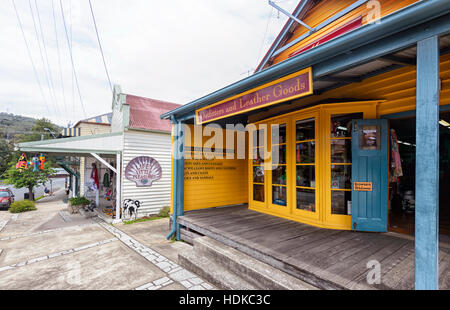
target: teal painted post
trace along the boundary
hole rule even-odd
[[[177,160],[177,217],[184,215],[184,175],[185,143],[185,132],[184,128],[185,124],[179,121],[177,125],[178,127],[178,142],[177,151],[178,155]],[[176,239],[180,241],[180,226],[177,222],[176,233]]]
[[[170,123],[174,124],[174,131],[173,152],[172,156],[173,160],[173,179],[170,181],[173,183],[172,202],[173,209],[172,212],[172,227],[171,231],[165,238],[170,239],[177,230],[177,217],[178,213],[177,209],[178,201],[178,193],[177,189],[178,179],[178,166],[177,162],[178,154],[178,134],[179,136],[178,124],[173,115]]]
[[[435,36],[417,43],[417,80],[416,125],[416,192],[415,229],[415,290],[433,290],[438,289],[438,285],[439,219],[439,97],[440,88],[439,73],[439,38]]]

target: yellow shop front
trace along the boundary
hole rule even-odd
[[[320,105],[254,123],[260,128],[249,133],[252,157],[249,161],[249,193],[249,208],[255,210],[321,227],[347,230],[351,229],[351,206],[352,182],[351,178],[352,162],[352,120],[374,118],[379,101],[362,101]],[[267,131],[267,138],[262,137]]]

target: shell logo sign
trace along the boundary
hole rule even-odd
[[[162,169],[158,161],[151,157],[146,156],[142,156],[132,159],[128,164],[125,169],[125,177],[129,180],[136,183],[136,187],[151,187],[154,182],[161,179],[162,175]]]

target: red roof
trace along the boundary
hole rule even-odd
[[[161,119],[160,115],[179,107],[178,104],[131,95],[126,94],[126,102],[130,107],[130,122],[129,127],[133,129],[142,129],[162,131],[171,132],[171,126],[170,121]]]

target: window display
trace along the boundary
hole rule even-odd
[[[358,119],[363,119],[363,113],[353,113],[355,114],[337,115],[333,115],[330,122],[331,128],[330,138],[331,186],[331,213],[335,215],[351,215],[352,174],[352,121]]]
[[[315,119],[300,120],[296,122],[296,188],[296,196],[297,200],[296,207],[298,209],[312,212],[316,211],[315,207],[316,169],[315,162],[316,152],[315,127],[316,129]]]

